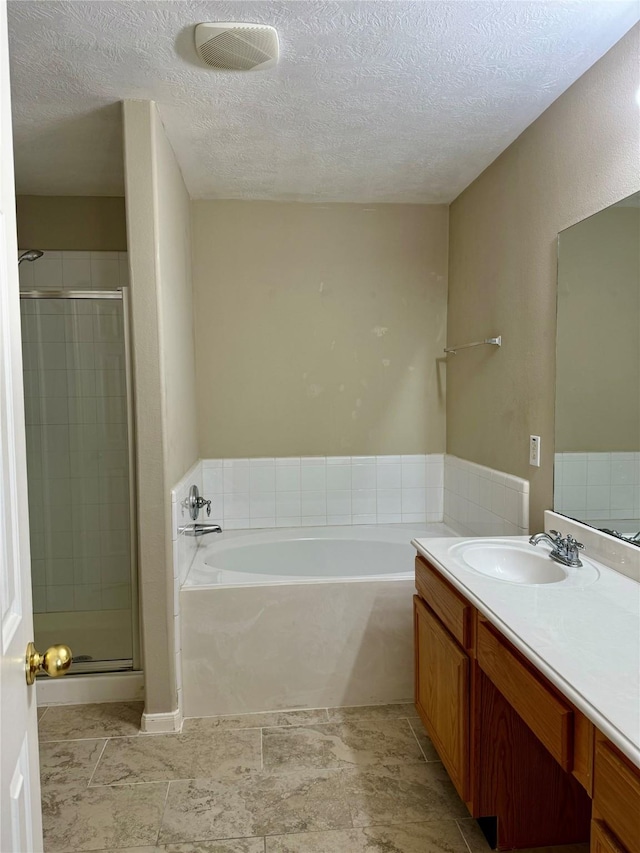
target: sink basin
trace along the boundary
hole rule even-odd
[[[502,539],[482,539],[470,540],[451,546],[451,555],[465,568],[499,581],[524,585],[562,584],[583,587],[597,580],[599,572],[590,562],[583,559],[583,567],[566,567],[552,560],[549,555],[549,549],[544,546],[533,546],[526,542],[506,538]]]

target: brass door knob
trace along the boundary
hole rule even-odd
[[[51,677],[57,677],[65,675],[71,666],[72,660],[72,653],[70,648],[65,645],[56,645],[52,646],[42,655],[37,651],[33,643],[29,643],[27,648],[26,659],[26,680],[28,685],[32,685],[35,680],[37,672],[42,671]]]

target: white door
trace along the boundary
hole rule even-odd
[[[28,688],[25,676],[25,657],[27,645],[33,638],[25,437],[15,207],[6,0],[0,0],[0,621],[0,852],[5,853],[38,853],[42,849],[36,698],[35,685]]]

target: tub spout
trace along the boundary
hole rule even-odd
[[[193,523],[188,525],[183,526],[178,529],[178,532],[188,536],[197,537],[212,533],[221,533],[222,529],[219,525],[210,523],[204,524]]]

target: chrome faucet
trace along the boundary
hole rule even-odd
[[[604,528],[600,528],[599,531],[606,533],[622,540],[628,543],[640,546],[640,531],[634,534],[624,534],[614,529]]]
[[[583,565],[578,555],[580,550],[584,549],[584,545],[569,534],[564,538],[558,531],[551,530],[550,534],[546,533],[541,533],[531,536],[529,540],[530,544],[536,545],[543,541],[548,541],[552,546],[552,550],[550,556],[553,560],[561,564],[572,567],[580,567]]]
[[[192,523],[194,524],[185,525],[179,528],[178,527],[178,532],[190,537],[199,537],[211,533],[221,533],[222,529],[219,525],[210,523],[204,524]]]

